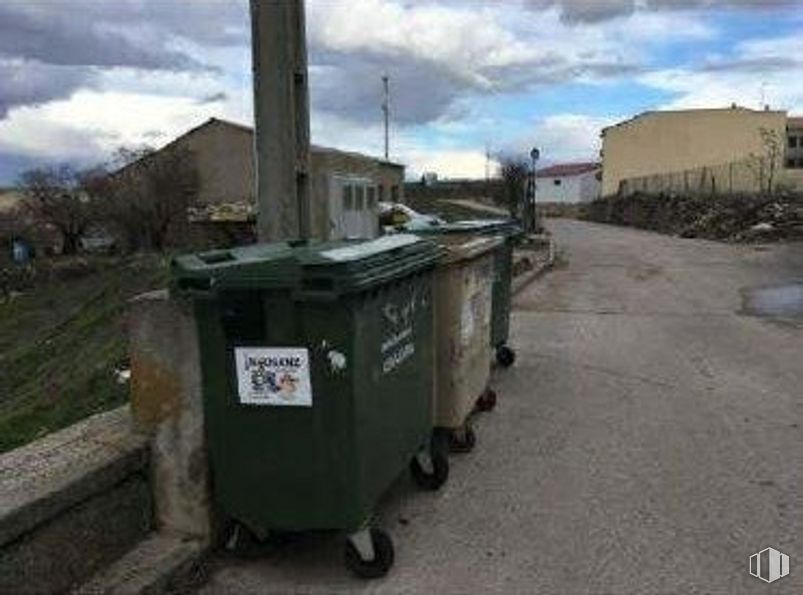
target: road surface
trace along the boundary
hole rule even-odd
[[[341,545],[336,538],[311,539],[255,561],[217,560],[204,593],[517,593],[672,593],[803,593],[803,523],[803,430],[800,425],[803,396],[803,322],[786,301],[786,318],[761,316],[745,310],[757,295],[750,290],[803,282],[803,245],[737,246],[675,238],[621,228],[558,220],[549,224],[562,250],[561,265],[517,296],[513,340],[520,357],[514,368],[493,375],[501,400],[496,410],[477,419],[478,445],[474,453],[454,457],[449,484],[439,493],[421,493],[403,478],[381,505],[380,516],[396,542],[396,565],[387,578],[366,583],[349,577],[341,565]],[[748,575],[748,556],[770,545],[791,556],[791,574],[770,586]]]

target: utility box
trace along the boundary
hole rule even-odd
[[[360,576],[381,576],[393,562],[392,542],[384,533],[367,527],[378,498],[421,451],[429,450],[433,419],[433,272],[438,256],[437,246],[410,235],[397,235],[366,242],[275,243],[183,256],[173,260],[173,292],[193,298],[200,338],[206,428],[214,498],[222,511],[239,527],[261,538],[276,531],[343,530],[350,534],[346,544],[346,564]]]
[[[372,239],[379,236],[378,185],[368,178],[339,175],[330,175],[328,189],[328,214],[329,226],[327,238],[331,240],[344,239]]]

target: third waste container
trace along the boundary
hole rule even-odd
[[[489,339],[492,308],[492,287],[494,271],[493,254],[502,241],[500,237],[447,234],[433,237],[443,250],[435,275],[435,425],[438,431],[447,433],[452,450],[470,450],[475,442],[474,433],[469,423],[469,417],[479,399],[487,398],[491,351]]]
[[[508,343],[512,300],[513,258],[514,246],[523,233],[520,224],[512,219],[479,219],[453,222],[439,228],[432,227],[428,234],[440,228],[446,233],[456,234],[497,235],[504,239],[494,251],[494,272],[491,329],[490,336],[495,358],[498,364],[504,367],[510,367],[515,362],[515,352]]]
[[[382,576],[394,561],[391,538],[368,524],[377,499],[409,464],[430,489],[445,481],[448,463],[431,441],[433,422],[433,270],[439,254],[437,246],[410,235],[396,235],[365,242],[287,243],[268,244],[182,256],[173,261],[175,293],[193,298],[200,337],[206,430],[215,502],[235,527],[261,537],[274,532],[329,529],[347,531],[346,565],[361,577]],[[423,452],[426,466],[418,461]]]

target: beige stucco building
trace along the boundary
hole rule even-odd
[[[774,150],[769,145],[775,142],[778,153],[776,159],[779,169],[785,165],[784,154],[787,144],[787,115],[785,111],[773,110],[756,110],[734,106],[723,109],[699,109],[676,111],[650,111],[602,130],[602,149],[601,154],[603,167],[602,196],[618,193],[623,181],[658,174],[667,174],[740,162],[753,157],[765,158]]]
[[[313,219],[313,236],[321,238],[331,238],[351,236],[363,237],[376,235],[378,228],[377,201],[403,202],[404,166],[370,156],[312,145],[310,153],[311,198]],[[155,157],[164,152],[174,150],[185,150],[193,155],[199,176],[198,192],[190,209],[190,219],[196,223],[253,222],[256,214],[253,129],[233,122],[213,118],[177,138],[157,152]]]

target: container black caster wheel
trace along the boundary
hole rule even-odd
[[[441,432],[437,432],[431,437],[429,450],[415,455],[410,463],[410,471],[415,482],[419,487],[431,491],[438,490],[448,479],[449,472],[448,449],[449,451],[448,438]]]
[[[230,518],[219,533],[217,544],[222,550],[235,557],[249,559],[263,557],[283,547],[289,546],[298,540],[300,533],[272,531],[259,535],[245,525]]]
[[[497,395],[495,391],[489,388],[483,392],[483,394],[477,399],[476,406],[477,411],[484,412],[488,412],[493,410],[497,403]]]
[[[458,454],[467,453],[472,451],[476,444],[476,434],[472,427],[468,426],[465,429],[451,432],[449,436],[449,449],[451,453]]]
[[[516,357],[515,351],[505,345],[499,346],[496,351],[496,358],[497,364],[504,368],[508,368],[514,364]]]
[[[379,578],[385,576],[394,563],[394,548],[392,540],[386,532],[376,528],[371,528],[370,530],[362,531],[347,538],[345,545],[344,559],[345,565],[352,573],[361,578],[370,579]]]
[[[261,541],[248,527],[236,521],[229,521],[223,530],[221,536],[221,544],[223,549],[230,554],[236,557],[243,558],[248,558],[255,557],[260,549]]]

